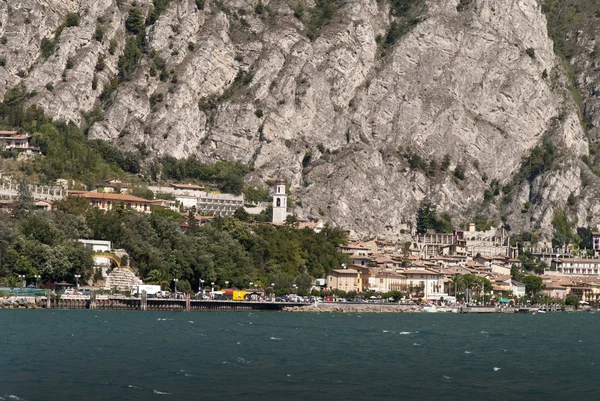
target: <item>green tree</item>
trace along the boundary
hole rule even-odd
[[[233,217],[241,221],[249,221],[249,215],[243,207],[239,207],[241,208],[236,209],[233,215]]]
[[[462,276],[458,275],[453,277],[449,280],[449,288],[454,296],[458,298],[458,294],[461,293],[464,289],[465,283],[462,277]]]
[[[472,274],[466,274],[461,276],[461,280],[466,291],[466,294],[467,302],[471,302],[473,297],[472,295],[473,291],[477,286],[479,277]]]
[[[25,180],[20,180],[18,188],[18,194],[14,202],[13,207],[13,214],[16,218],[21,219],[34,209],[34,200],[29,187],[29,183]]]
[[[138,61],[141,55],[141,50],[139,49],[137,40],[133,37],[129,37],[126,42],[123,54],[119,58],[118,62],[119,76],[119,81],[126,81],[130,80],[137,66]]]
[[[543,282],[541,277],[533,275],[527,275],[522,280],[526,287],[525,289],[527,294],[532,297],[539,293],[545,286]]]
[[[145,31],[145,24],[144,17],[140,9],[134,7],[129,10],[128,16],[125,22],[126,29],[133,34],[137,35]]]
[[[434,228],[436,224],[437,217],[436,216],[436,206],[428,201],[423,201],[417,212],[417,233],[422,234],[426,233],[428,229]]]
[[[574,307],[576,310],[579,306],[579,299],[576,295],[572,294],[568,294],[565,300],[565,305],[570,305]]]
[[[313,280],[313,279],[309,274],[305,273],[301,273],[300,275],[296,277],[294,281],[297,286],[298,292],[298,294],[304,296],[308,295],[312,286]]]

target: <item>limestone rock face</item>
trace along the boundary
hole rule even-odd
[[[421,0],[419,22],[385,49],[381,47],[393,21],[388,0],[346,1],[312,41],[305,35],[311,1],[305,2],[304,20],[293,17],[298,0],[262,0],[267,11],[257,15],[255,0],[206,0],[201,11],[194,0],[172,0],[156,22],[145,29],[149,49],[166,61],[167,78],[151,73],[151,56],[144,55],[130,81],[122,82],[108,100],[102,101],[103,118],[92,125],[87,134],[131,149],[143,143],[152,155],[197,156],[202,160],[234,159],[255,167],[249,182],[256,183],[281,175],[291,182],[298,215],[322,218],[363,235],[379,233],[398,234],[412,219],[420,201],[427,197],[462,224],[476,213],[504,216],[517,228],[549,231],[553,207],[565,205],[570,193],[582,193],[582,200],[573,212],[585,221],[589,211],[600,209],[591,196],[600,187],[596,176],[588,177],[585,192],[580,181],[591,172],[578,158],[588,153],[588,145],[560,60],[555,56],[542,10],[535,0]],[[111,0],[26,0],[0,3],[0,56],[6,59],[0,70],[0,97],[10,87],[22,82],[35,94],[30,100],[55,117],[84,124],[84,115],[94,108],[105,85],[118,73],[118,62],[128,35],[125,25],[130,2]],[[482,201],[492,179],[503,185],[514,182],[523,158],[545,139],[557,145],[561,156],[560,169],[542,175],[533,182],[517,183],[515,196],[506,210]],[[79,26],[65,28],[57,39],[56,49],[46,60],[40,50],[42,38],[52,38],[70,11],[81,15]],[[408,164],[414,154],[436,163],[429,172]],[[136,5],[146,15],[153,3],[149,0],[137,0]],[[520,212],[522,202],[536,199],[527,215]],[[438,167],[446,154],[452,162],[445,172]],[[103,30],[101,41],[96,38],[97,27]],[[456,168],[464,172],[464,178],[452,173]],[[74,68],[65,68],[68,59]]]

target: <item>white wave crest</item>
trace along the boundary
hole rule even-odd
[[[162,395],[168,395],[172,393],[164,392],[157,390],[154,389],[153,391],[155,394]]]

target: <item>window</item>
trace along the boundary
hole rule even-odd
[[[281,202],[280,198],[277,198],[276,202],[276,206],[279,207],[281,206]]]

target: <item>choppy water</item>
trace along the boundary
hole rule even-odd
[[[600,339],[600,314],[489,315],[425,314],[336,314],[157,312],[0,310],[0,399],[46,400],[304,400],[560,400],[575,399],[600,400]]]

